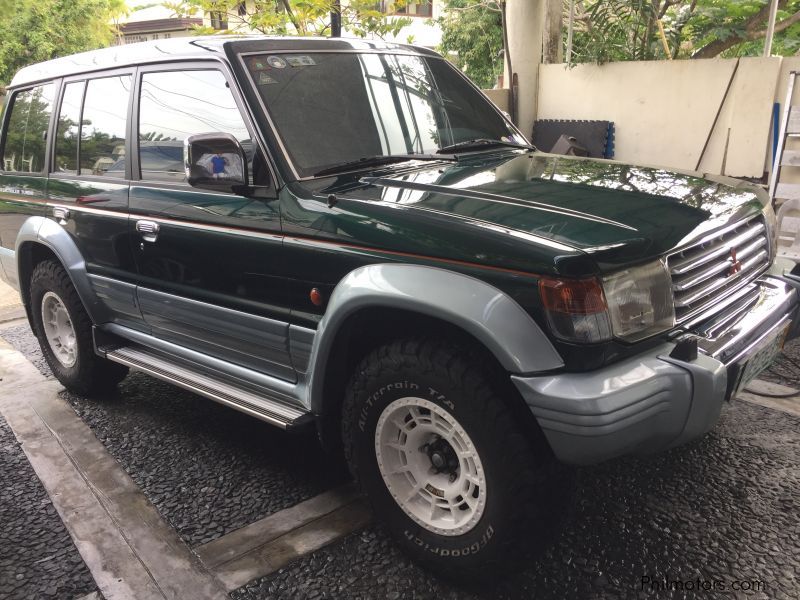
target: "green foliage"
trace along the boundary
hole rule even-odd
[[[121,3],[113,0],[15,0],[11,2],[4,1],[0,23],[0,82],[7,84],[17,70],[29,64],[108,45],[113,38],[112,28],[108,24],[113,15],[114,10],[118,10]]]
[[[178,0],[165,4],[178,15],[189,14],[198,11],[205,13],[215,12],[226,16],[230,32],[239,29],[248,29],[270,35],[329,35],[331,16],[336,4],[334,0],[251,0],[245,3],[245,14],[239,14],[240,0]],[[362,37],[372,34],[382,37],[399,35],[401,29],[412,23],[410,18],[397,18],[387,19],[385,14],[379,10],[379,3],[374,0],[345,0],[340,3],[342,26],[349,33]],[[213,34],[225,32],[207,27],[196,28],[196,33]],[[404,4],[406,0],[398,0],[395,4]]]
[[[716,56],[752,56],[762,54],[767,21],[769,0],[575,0],[575,28],[573,42],[573,62],[603,62],[623,60],[649,60],[669,58],[708,58]],[[792,21],[800,16],[800,0],[781,0],[772,52],[781,55],[796,54],[800,49],[800,24]],[[569,13],[569,0],[564,0],[565,23]],[[659,20],[665,29],[663,41],[658,26]],[[668,44],[669,56],[664,47],[664,41]]]
[[[503,71],[503,49],[502,18],[499,3],[485,0],[445,0],[445,14],[436,20],[442,31],[442,40],[439,50],[446,55],[479,86],[483,88],[491,88],[495,85],[497,78]]]
[[[655,20],[658,18],[652,2],[645,0],[598,0],[591,2],[583,2],[582,19],[576,23],[572,54],[574,62],[597,62],[602,63],[617,60],[649,60],[657,57],[660,49]],[[660,58],[664,58],[662,49]]]
[[[748,26],[748,21],[761,10],[765,8],[767,2],[756,0],[725,1],[717,0],[705,0],[699,2],[687,27],[687,39],[690,49],[694,50],[705,47],[717,40],[736,41],[732,46],[721,51],[720,55],[728,57],[762,55],[764,46],[764,35],[767,24],[766,19]],[[781,31],[776,31],[773,42],[772,54],[786,56],[796,54],[800,48],[800,24],[797,23]],[[800,0],[788,0],[778,11],[776,21],[777,26],[800,10]]]

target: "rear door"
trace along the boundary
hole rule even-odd
[[[290,381],[296,377],[289,358],[286,291],[280,268],[283,258],[280,216],[271,172],[231,80],[216,62],[142,68],[138,79],[136,136],[138,147],[131,162],[135,169],[130,198],[133,249],[139,272],[138,298],[144,317],[157,337],[208,355]],[[186,183],[182,160],[183,142],[189,135],[212,132],[231,133],[242,143],[250,159],[251,182],[267,189],[259,198],[193,189]]]
[[[15,250],[17,235],[24,222],[31,216],[44,215],[47,189],[47,142],[57,89],[56,83],[48,83],[14,91],[8,97],[3,119],[3,145],[0,163],[0,263],[9,281],[18,286]]]
[[[136,270],[128,238],[128,200],[130,168],[126,160],[130,136],[128,117],[135,70],[127,69],[94,75],[69,78],[63,81],[56,131],[48,195],[48,214],[67,230],[84,258],[89,279],[101,302],[105,303],[114,322],[139,329],[146,329],[135,299]]]

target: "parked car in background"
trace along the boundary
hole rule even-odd
[[[41,63],[21,70],[11,83],[2,120],[0,190],[0,261],[6,280],[19,289],[33,330],[57,379],[74,392],[97,395],[138,369],[285,429],[315,426],[323,445],[345,455],[353,474],[401,546],[419,561],[458,578],[492,577],[547,545],[571,496],[571,466],[594,463],[627,454],[663,450],[699,437],[715,425],[722,406],[768,364],[795,330],[798,280],[768,273],[775,254],[775,216],[763,190],[739,181],[537,152],[484,95],[440,55],[420,47],[341,39],[208,37],[134,44]]]

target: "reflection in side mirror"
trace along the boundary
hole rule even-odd
[[[242,193],[246,188],[248,179],[247,174],[247,158],[241,145],[233,135],[227,133],[215,132],[194,135],[187,137],[184,143],[184,162],[187,181],[191,186],[212,191]]]

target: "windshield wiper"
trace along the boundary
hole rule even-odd
[[[453,155],[448,156],[439,154],[437,150],[437,154],[403,154],[379,155],[364,157],[326,168],[314,173],[314,177],[344,172],[361,168],[365,168],[414,160],[433,161],[440,161],[444,160],[457,161],[457,157]]]
[[[515,142],[492,139],[484,138],[478,138],[459,142],[440,148],[436,153],[448,153],[460,150],[465,150],[473,148],[478,148],[486,146],[505,146],[523,149],[536,150],[535,147],[529,144],[522,144]]]

